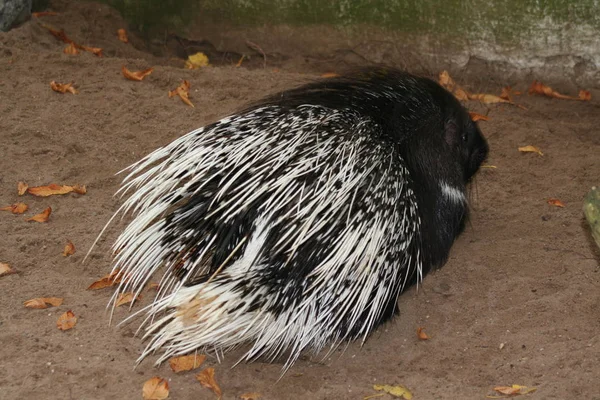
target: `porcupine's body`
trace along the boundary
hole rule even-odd
[[[158,297],[147,309],[147,330],[152,338],[143,356],[162,347],[166,350],[159,361],[197,349],[224,351],[247,342],[251,346],[243,359],[250,360],[263,356],[273,359],[285,353],[290,365],[305,348],[317,351],[347,339],[364,338],[378,325],[394,314],[397,298],[404,288],[421,279],[430,269],[444,264],[454,239],[462,231],[468,210],[464,188],[487,154],[487,144],[463,107],[435,82],[390,69],[367,69],[350,76],[313,83],[272,97],[243,111],[187,134],[132,165],[122,190],[135,190],[122,208],[136,216],[117,241],[115,267],[128,276],[119,291],[139,291],[158,270],[162,275]]]

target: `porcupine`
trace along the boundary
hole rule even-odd
[[[129,167],[120,193],[133,192],[117,213],[132,213],[133,219],[116,241],[114,270],[126,277],[116,293],[139,292],[157,271],[163,270],[156,299],[141,311],[147,315],[142,325],[151,339],[140,359],[163,347],[164,352],[157,362],[198,349],[221,353],[243,344],[250,344],[241,360],[251,361],[263,356],[270,362],[286,354],[285,370],[306,350],[320,351],[348,340],[365,339],[378,326],[396,313],[398,296],[407,286],[419,282],[430,270],[443,266],[454,241],[464,228],[468,213],[467,185],[487,155],[488,144],[462,104],[434,81],[389,68],[367,68],[342,76],[313,82],[269,97],[219,121],[188,133]]]

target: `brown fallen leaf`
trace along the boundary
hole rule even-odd
[[[86,290],[94,290],[101,289],[107,287],[113,286],[120,283],[123,279],[123,275],[119,269],[118,269],[101,278],[90,285]]]
[[[515,95],[521,95],[521,92],[517,91],[515,91],[509,86],[505,86],[507,87],[503,87],[501,91],[500,98],[507,100],[510,102],[513,102],[512,96]]]
[[[205,369],[196,375],[196,379],[206,388],[211,389],[218,397],[220,399],[222,395],[222,391],[217,383],[214,378],[214,372],[215,372],[214,368],[210,367]]]
[[[132,72],[128,70],[125,66],[122,66],[122,73],[124,77],[130,80],[137,81],[142,81],[145,77],[149,75],[153,72],[153,68],[151,67],[145,70]]]
[[[78,92],[72,85],[74,84],[72,83],[68,83],[64,84],[58,83],[54,81],[50,81],[50,85],[53,91],[65,94],[63,93],[69,92],[73,94],[77,94]]]
[[[143,400],[163,400],[169,397],[169,386],[168,381],[160,377],[156,376],[144,382],[143,389]]]
[[[509,103],[511,102],[507,100],[495,95],[489,94],[472,94],[468,97],[473,100],[477,100],[485,104],[505,103]]]
[[[78,48],[91,53],[99,57],[103,57],[103,50],[102,48],[92,47],[81,45],[77,45]]]
[[[26,219],[27,222],[31,221],[43,223],[47,222],[50,216],[52,211],[51,207],[47,207],[43,212],[33,216],[33,217]]]
[[[236,64],[237,69],[238,68],[241,67],[242,63],[246,56],[244,55],[242,55]]]
[[[48,304],[55,307],[61,306],[63,302],[62,298],[51,297],[49,298],[36,298],[28,300],[24,302],[24,306],[27,308],[39,309],[43,309],[48,308]]]
[[[18,192],[18,196],[22,196],[27,191],[28,187],[29,186],[25,183],[20,181],[17,186]]]
[[[206,355],[199,355],[193,354],[191,355],[187,355],[176,357],[169,359],[169,364],[172,370],[176,373],[184,371],[188,371],[200,367],[206,359]]]
[[[124,293],[120,293],[116,302],[115,306],[118,307],[122,305],[134,302],[140,299],[140,295],[136,296],[133,292],[126,292]]]
[[[423,327],[419,327],[417,330],[417,335],[419,340],[427,340],[430,338],[425,332]]]
[[[50,184],[45,186],[31,187],[27,189],[27,192],[32,195],[41,197],[45,197],[53,195],[63,195],[68,193],[73,192],[80,194],[85,194],[87,191],[85,185],[66,185]]]
[[[256,400],[262,397],[263,396],[259,393],[253,392],[249,393],[245,393],[239,396],[240,399],[243,400]]]
[[[118,39],[122,42],[124,43],[128,43],[128,38],[126,30],[122,28],[121,28],[117,30]]]
[[[565,206],[563,202],[558,199],[550,198],[552,199],[548,199],[547,202],[550,205],[552,205],[557,207],[564,208]]]
[[[76,250],[74,244],[69,240],[68,240],[63,252],[63,256],[66,257],[74,254]]]
[[[57,325],[58,329],[64,331],[72,329],[75,325],[77,321],[77,318],[71,310],[69,310],[61,315],[58,319],[57,321]]]
[[[151,282],[148,286],[148,290],[152,289],[157,290],[158,290],[159,286],[159,283]]]
[[[332,72],[328,72],[330,73],[324,73],[320,76],[323,78],[332,78],[339,77],[339,74]]]
[[[193,103],[189,100],[189,96],[190,82],[186,80],[183,80],[182,84],[178,86],[175,90],[171,91],[169,91],[169,98],[173,97],[174,96],[179,96],[184,103],[192,107],[194,107]]]
[[[523,146],[518,148],[518,151],[523,152],[533,152],[538,154],[541,156],[543,156],[543,154],[540,149],[536,147],[531,145],[526,145],[528,146]]]
[[[17,272],[6,263],[1,263],[0,261],[0,276],[2,276],[14,274]]]
[[[44,24],[41,26],[43,26],[56,38],[66,43],[73,43],[73,41],[67,37],[67,36],[63,29],[59,30],[53,29],[53,28]]]
[[[460,101],[464,101],[469,100],[470,95],[468,92],[458,85],[455,82],[450,76],[448,72],[445,70],[440,72],[438,80],[439,84],[449,91]]]
[[[546,97],[568,100],[591,101],[591,92],[584,90],[580,90],[578,97],[564,95],[555,91],[549,86],[545,85],[541,82],[534,80],[530,87],[528,91],[529,95],[534,94],[548,96]]]
[[[9,211],[13,213],[14,214],[22,214],[28,210],[28,206],[26,204],[22,203],[16,203],[14,204],[0,208],[0,211]]]
[[[469,112],[470,117],[473,122],[482,121],[488,121],[489,119],[489,117],[473,112]]]
[[[80,52],[75,44],[71,42],[63,49],[63,53],[71,55],[75,55],[80,53],[78,52]]]
[[[34,12],[30,14],[34,17],[52,16],[55,16],[60,15],[56,12],[50,11],[44,11],[40,12]]]
[[[511,397],[528,394],[536,391],[538,389],[534,387],[529,388],[521,385],[514,384],[510,386],[496,386],[493,390],[501,394],[500,396],[486,396],[487,398],[491,398],[495,399]]]
[[[391,395],[395,397],[402,398],[406,400],[409,400],[413,398],[412,393],[405,387],[401,385],[392,386],[390,385],[373,385],[373,389],[377,391],[382,391]]]

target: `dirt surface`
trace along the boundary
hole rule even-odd
[[[54,3],[59,16],[41,18],[0,36],[0,206],[23,201],[31,208],[24,216],[0,212],[0,261],[11,265],[19,273],[0,277],[0,397],[4,399],[113,399],[140,398],[144,381],[157,375],[169,380],[172,399],[211,399],[216,397],[196,381],[193,372],[174,374],[167,365],[153,367],[153,356],[132,369],[145,342],[133,336],[136,326],[109,327],[106,309],[111,290],[88,291],[87,286],[110,270],[110,246],[124,224],[113,224],[83,265],[83,257],[120,202],[113,196],[121,179],[114,174],[152,150],[193,129],[224,116],[252,100],[315,77],[268,68],[248,69],[222,66],[190,71],[182,68],[182,60],[158,59],[117,40],[116,29],[125,26],[118,15],[105,6],[75,2]],[[490,115],[490,121],[480,123],[491,149],[488,163],[498,168],[482,170],[472,188],[473,220],[458,241],[446,266],[400,297],[401,315],[379,329],[362,347],[355,342],[326,359],[304,357],[278,382],[281,364],[245,363],[231,368],[241,353],[229,353],[221,364],[210,357],[205,364],[214,368],[225,399],[234,399],[247,392],[260,392],[264,399],[359,399],[375,393],[372,384],[403,384],[412,390],[415,399],[484,399],[496,385],[520,384],[539,388],[529,399],[600,399],[600,317],[600,261],[582,217],[582,198],[592,185],[600,185],[600,107],[597,100],[584,103],[525,96],[516,99],[528,109],[467,104],[472,110]],[[18,180],[33,186],[54,183],[87,185],[88,193],[40,198],[16,195]],[[61,53],[65,45],[50,35],[41,23],[61,28],[76,42],[105,49],[103,59],[86,52],[74,56]],[[45,295],[65,298],[61,307],[36,310],[23,308],[23,301]],[[166,94],[184,79],[191,81],[193,109]],[[467,87],[497,91],[506,83],[525,91],[529,82],[491,82],[483,75],[479,81],[463,82]],[[122,64],[134,71],[154,66],[154,72],[142,82],[125,81],[120,72]],[[56,319],[69,309],[79,318],[74,330],[58,331]],[[58,94],[49,89],[49,81],[74,82],[80,94]],[[50,205],[53,211],[48,223],[24,222]],[[532,144],[542,149],[544,156],[518,153],[517,147]],[[61,253],[67,240],[72,240],[78,252],[65,258]],[[422,325],[432,339],[419,342],[415,330]],[[547,205],[549,197],[564,201],[564,209]],[[125,306],[116,310],[116,321],[129,314]],[[153,296],[149,292],[140,303],[147,304]],[[139,47],[143,44],[130,34],[131,41]]]

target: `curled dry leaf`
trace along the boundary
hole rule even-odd
[[[59,30],[53,29],[53,28],[44,24],[41,26],[43,26],[56,38],[66,43],[72,43],[73,41],[67,37],[63,29]]]
[[[124,77],[130,80],[137,81],[142,81],[145,77],[149,75],[153,72],[153,68],[151,67],[145,70],[132,72],[128,70],[125,66],[122,66],[122,73]]]
[[[34,12],[30,14],[34,17],[53,16],[57,16],[58,14],[57,12],[49,11],[45,11],[41,12]]]
[[[67,256],[72,255],[74,254],[76,250],[74,244],[69,240],[68,240],[63,252],[63,256]]]
[[[71,55],[74,55],[79,54],[79,51],[77,47],[74,43],[70,42],[63,50],[63,53]]]
[[[469,93],[461,87],[455,83],[455,82],[450,76],[448,72],[445,70],[439,74],[439,78],[438,80],[439,84],[452,93],[453,93],[456,98],[460,101],[464,101],[469,100]]]
[[[242,55],[236,64],[237,69],[238,68],[241,67],[242,63],[246,56],[244,55]]]
[[[123,293],[120,293],[117,300],[115,304],[116,308],[122,305],[134,302],[140,299],[140,295],[136,296],[133,292],[127,292]]]
[[[205,369],[196,375],[196,379],[205,387],[212,390],[218,397],[220,399],[222,395],[221,389],[214,379],[214,372],[215,372],[214,368],[210,367]]]
[[[64,93],[69,92],[73,94],[77,94],[78,92],[73,86],[72,87],[73,83],[61,84],[51,80],[50,85],[53,91],[61,93]]]
[[[489,117],[473,112],[469,112],[470,117],[473,122],[482,121],[488,121],[489,119]]]
[[[57,321],[57,325],[58,329],[64,331],[72,329],[75,325],[77,321],[77,318],[71,310],[69,310],[61,315],[58,319]]]
[[[85,51],[92,53],[97,56],[99,57],[103,57],[103,49],[101,48],[84,46],[82,45],[77,45],[78,47],[79,48]]]
[[[563,202],[558,199],[550,198],[552,199],[548,199],[547,202],[550,205],[552,205],[557,207],[564,208],[565,206]]]
[[[14,214],[22,214],[28,210],[28,206],[26,204],[22,203],[16,203],[14,204],[0,208],[0,211],[9,211],[13,213]]]
[[[249,393],[245,393],[239,396],[240,399],[243,400],[257,400],[263,396],[259,393],[253,392]]]
[[[199,68],[208,66],[209,62],[209,60],[207,56],[203,53],[199,52],[189,56],[185,63],[185,68],[188,69],[197,69]]]
[[[189,96],[190,82],[186,80],[184,80],[181,85],[178,86],[175,90],[171,91],[169,91],[169,98],[173,97],[174,96],[179,96],[184,103],[192,107],[194,107],[193,103],[189,100]]]
[[[90,290],[94,290],[101,289],[107,287],[113,286],[120,283],[123,279],[123,275],[119,269],[117,269],[91,284],[87,289]]]
[[[17,188],[18,190],[18,196],[22,196],[27,191],[28,187],[28,186],[26,183],[22,182],[18,182]]]
[[[580,90],[578,97],[564,95],[555,91],[550,87],[536,80],[534,80],[530,87],[528,91],[529,95],[534,94],[546,96],[552,98],[570,100],[591,101],[591,92],[584,90]]]
[[[531,145],[526,145],[528,146],[523,146],[518,148],[518,151],[523,152],[533,152],[538,154],[541,156],[543,156],[543,154],[540,149],[536,147]]]
[[[84,195],[87,191],[85,185],[71,185],[73,186],[65,185],[52,184],[44,186],[32,187],[27,189],[27,192],[32,195],[41,197],[45,197],[53,195],[61,195],[73,192]]]
[[[191,354],[193,355],[188,355],[176,357],[169,359],[169,364],[172,370],[177,373],[184,371],[188,371],[200,367],[206,359],[206,355],[201,355]]]
[[[169,397],[169,386],[167,380],[157,376],[156,376],[144,382],[143,389],[143,400],[163,400]]]
[[[425,332],[423,327],[419,327],[417,330],[417,335],[419,340],[427,340],[430,338]]]
[[[51,297],[49,298],[36,298],[28,300],[24,302],[24,306],[27,308],[40,309],[44,309],[48,307],[48,304],[55,307],[61,306],[63,302],[62,298]]]
[[[332,72],[328,72],[330,73],[324,73],[320,76],[323,78],[331,78],[338,77],[339,75],[339,74]]]
[[[15,274],[16,272],[15,270],[10,267],[7,263],[1,263],[0,261],[0,276],[10,275],[11,274]]]
[[[405,387],[401,385],[392,386],[390,385],[373,385],[373,389],[377,391],[382,391],[387,393],[393,396],[398,398],[402,398],[406,400],[409,400],[413,398],[412,393]]]
[[[124,43],[128,43],[128,38],[126,30],[122,28],[121,28],[117,30],[118,39],[122,42]]]
[[[503,87],[501,91],[500,98],[507,100],[510,102],[513,102],[512,96],[515,95],[521,95],[521,91],[515,91],[509,86],[505,86],[507,87]]]
[[[34,216],[25,220],[27,221],[31,221],[43,223],[47,222],[50,216],[52,211],[51,207],[48,207],[41,213]]]

